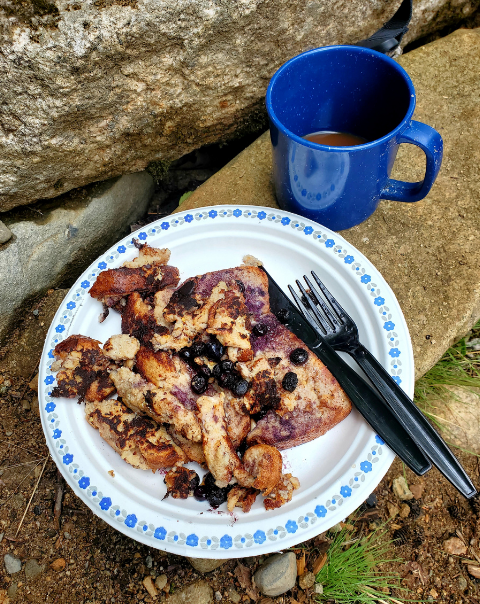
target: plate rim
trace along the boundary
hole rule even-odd
[[[402,311],[393,291],[373,263],[343,237],[320,224],[292,213],[269,207],[225,204],[182,211],[148,224],[118,241],[85,269],[70,289],[57,311],[47,333],[39,368],[39,395],[42,426],[52,458],[71,488],[95,514],[121,532],[149,546],[186,556],[219,559],[264,554],[291,547],[326,530],[348,515],[360,505],[351,495],[356,481],[363,481],[371,493],[388,470],[395,456],[378,435],[373,434],[369,459],[363,462],[363,470],[352,476],[339,492],[314,510],[300,514],[299,510],[291,510],[288,515],[293,517],[274,530],[265,531],[258,529],[254,534],[248,533],[234,537],[229,533],[230,525],[224,527],[226,534],[219,539],[212,534],[211,539],[196,536],[195,521],[189,523],[194,532],[189,535],[154,526],[136,518],[135,514],[124,514],[119,505],[112,505],[111,499],[92,489],[88,478],[74,461],[66,442],[61,436],[55,402],[47,392],[55,380],[48,366],[52,359],[51,350],[55,336],[61,342],[67,321],[60,320],[63,312],[72,320],[83,304],[77,308],[70,295],[85,301],[90,286],[89,275],[96,276],[110,264],[116,268],[120,255],[133,246],[132,240],[136,237],[145,242],[151,234],[183,224],[219,218],[236,219],[243,218],[280,223],[284,227],[291,227],[317,239],[359,274],[361,283],[367,286],[371,283],[371,275],[366,274],[365,267],[382,281],[382,295],[376,297],[383,300],[383,305],[374,302],[381,312],[393,310],[396,324],[400,322],[404,332],[402,343],[402,370],[407,376],[408,395],[413,396],[414,380],[413,351],[409,331]],[[372,472],[374,455],[382,455],[383,463],[376,472]],[[387,298],[390,307],[384,305]]]

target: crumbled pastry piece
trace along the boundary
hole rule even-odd
[[[248,513],[256,499],[258,492],[256,489],[250,488],[246,488],[235,485],[228,493],[227,498],[227,509],[231,512],[237,507],[241,508],[244,513]]]
[[[55,346],[54,353],[57,360],[52,364],[52,370],[57,372],[57,385],[52,390],[52,397],[79,398],[79,402],[84,400],[91,401],[101,401],[114,392],[115,388],[109,376],[109,371],[114,365],[103,353],[100,347],[100,342],[91,338],[80,335],[72,335]]]
[[[108,269],[100,273],[92,287],[89,291],[90,296],[101,301],[108,307],[115,307],[120,310],[119,303],[121,299],[135,292],[140,293],[154,293],[158,290],[175,287],[179,280],[179,272],[177,268],[169,265],[161,265],[154,263],[155,264],[141,266],[137,268],[132,268],[122,267],[114,269]]]
[[[122,266],[129,268],[137,268],[146,265],[167,265],[171,254],[168,248],[158,249],[150,246],[146,243],[140,243],[138,239],[132,239],[139,252],[138,257],[130,261],[124,262]]]
[[[155,315],[154,307],[144,300],[139,292],[134,292],[128,296],[125,305],[122,310],[122,333],[131,335],[140,341],[141,344],[147,344],[156,333],[170,333],[167,327],[158,325]]]
[[[250,332],[251,326],[248,311],[244,302],[243,294],[235,282],[235,286],[224,293],[223,298],[219,299],[210,307],[208,315],[207,333],[217,336],[218,340],[225,346],[235,347],[242,350],[250,350]]]
[[[243,377],[250,382],[250,388],[244,398],[244,403],[251,414],[255,414],[265,409],[275,409],[280,402],[280,398],[275,377],[275,371],[265,357],[258,356],[251,361],[246,363],[239,363],[238,368]]]
[[[189,440],[177,432],[171,424],[167,429],[167,430],[173,440],[182,450],[189,461],[193,461],[205,468],[207,467],[202,443]]]
[[[275,447],[267,445],[256,445],[247,449],[242,459],[245,468],[248,473],[253,476],[255,480],[253,484],[254,488],[262,491],[264,495],[268,495],[280,481],[282,474],[282,457],[279,451]]]
[[[244,265],[249,266],[255,267],[259,267],[263,266],[263,262],[252,255],[245,255],[242,259]]]
[[[202,434],[199,422],[194,409],[187,408],[188,400],[181,402],[181,391],[178,397],[173,394],[171,390],[158,388],[138,374],[125,367],[121,368],[111,373],[111,378],[124,402],[130,409],[147,415],[160,424],[164,423],[173,424],[178,432],[187,438],[195,442],[201,442]]]
[[[224,282],[218,283],[208,297],[203,297],[195,292],[198,277],[186,281],[174,292],[165,308],[163,315],[166,322],[173,325],[172,333],[158,333],[151,340],[154,350],[167,349],[178,351],[191,345],[197,336],[204,333],[207,327],[210,308],[219,300],[223,298],[228,288]]]
[[[165,497],[169,495],[176,499],[187,499],[188,497],[193,495],[194,490],[196,489],[200,482],[199,476],[195,471],[182,467],[178,467],[168,472],[165,476],[164,481],[167,487],[167,493]]]
[[[203,438],[203,448],[208,467],[216,482],[217,486],[226,487],[234,477],[242,484],[246,480],[254,481],[244,469],[243,465],[236,452],[228,435],[223,404],[224,400],[224,393],[219,393],[214,396],[202,396],[197,400],[198,414],[201,423]],[[248,484],[244,486],[252,486]]]
[[[122,402],[113,399],[101,402],[87,402],[85,408],[86,419],[94,428],[98,429],[101,436],[126,462],[137,468],[154,470],[169,468],[187,461],[186,457],[183,452],[174,442],[163,427],[149,419],[131,412]]]
[[[264,506],[266,510],[270,510],[278,508],[291,501],[293,495],[293,491],[300,487],[300,483],[298,479],[292,476],[292,474],[286,474],[281,476],[280,480],[275,487],[264,500]]]
[[[112,335],[105,343],[103,346],[103,354],[114,361],[129,360],[133,360],[140,348],[140,344],[137,339],[127,334]]]
[[[238,449],[250,431],[251,427],[251,422],[249,413],[244,403],[244,397],[238,397],[233,395],[229,390],[224,390],[224,404],[223,404],[225,415],[228,435],[235,450],[239,450]]]

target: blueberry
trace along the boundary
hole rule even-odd
[[[236,280],[236,282],[242,294],[243,293],[245,292],[245,286],[243,282],[239,280]]]
[[[193,280],[189,280],[184,283],[176,292],[179,296],[184,297],[188,297],[194,291],[195,287],[195,283]]]
[[[253,333],[258,337],[264,336],[268,333],[269,329],[268,325],[261,323],[259,323],[253,327]]]
[[[208,501],[212,508],[216,508],[226,501],[227,501],[228,493],[229,489],[223,489],[216,487],[210,491],[207,497]]]
[[[254,420],[255,422],[259,422],[262,418],[266,416],[268,412],[268,409],[266,408],[262,408],[258,413],[254,414],[251,416]]]
[[[202,394],[206,391],[207,387],[207,381],[205,377],[201,375],[198,375],[194,376],[191,382],[191,387],[194,392],[198,394]]]
[[[207,489],[209,488],[216,487],[215,480],[215,479],[212,473],[208,472],[204,477],[204,484]]]
[[[205,365],[199,367],[199,374],[204,376],[207,379],[211,377],[212,373],[209,367]]]
[[[213,368],[212,371],[212,375],[216,378],[218,379],[222,373],[222,369],[220,364],[216,364]]]
[[[236,381],[235,376],[231,373],[222,373],[219,378],[218,380],[220,384],[226,388],[231,389],[235,386]]]
[[[293,392],[296,388],[298,384],[298,379],[297,375],[293,372],[287,372],[284,377],[282,381],[282,386],[285,390],[289,392]]]
[[[285,308],[281,308],[276,315],[277,319],[283,324],[287,323],[290,317],[290,311]]]
[[[207,498],[207,491],[204,485],[198,486],[194,491],[194,496],[196,500],[201,501],[205,501]]]
[[[308,353],[305,349],[301,348],[297,348],[291,352],[290,357],[289,357],[292,363],[296,365],[302,365],[307,361],[308,357]]]
[[[211,341],[205,344],[205,352],[206,356],[212,360],[220,360],[224,353],[224,348],[221,344],[216,338],[212,338]]]
[[[204,354],[205,348],[205,346],[203,342],[199,341],[195,342],[194,342],[190,348],[193,358],[198,357]]]
[[[246,393],[248,389],[249,385],[247,381],[243,379],[238,379],[235,383],[232,389],[232,392],[237,396],[244,396]]]
[[[193,360],[193,357],[190,349],[186,347],[184,348],[183,348],[179,351],[179,355],[186,361],[189,362]]]
[[[222,372],[227,372],[225,373],[232,372],[234,369],[234,363],[228,360],[225,360],[220,363]]]

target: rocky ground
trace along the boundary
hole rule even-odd
[[[211,571],[211,560],[204,564],[144,546],[122,535],[94,515],[64,483],[47,451],[38,412],[38,400],[33,380],[43,344],[44,332],[65,292],[57,289],[32,306],[1,352],[0,366],[0,550],[2,569],[0,576],[0,603],[17,602],[82,604],[156,602],[209,604],[214,602],[295,604],[311,601],[316,595],[312,571],[320,564],[334,536],[334,532],[320,535],[275,558],[263,556],[229,560]],[[391,552],[401,560],[387,567],[401,577],[402,584],[411,593],[391,591],[394,597],[454,603],[474,604],[480,597],[480,509],[464,501],[434,469],[421,480],[406,470],[405,477],[410,489],[403,495],[394,480],[405,476],[401,463],[397,459],[375,492],[358,511],[356,523],[352,518],[345,520],[346,529],[352,532],[352,538],[370,533],[388,519],[386,538],[396,539]],[[480,487],[480,468],[477,456],[459,452],[459,457],[476,485]],[[254,573],[258,587],[253,587],[251,580]]]

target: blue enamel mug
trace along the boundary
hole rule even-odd
[[[314,220],[335,231],[347,229],[364,221],[375,211],[381,199],[408,202],[420,201],[429,193],[440,168],[443,152],[443,142],[439,133],[431,127],[411,119],[415,106],[415,91],[410,78],[403,68],[386,55],[363,47],[347,46],[331,46],[308,51],[291,59],[275,73],[269,84],[266,99],[273,153],[273,177],[277,200],[281,208]],[[389,179],[398,149],[403,142],[419,146],[426,154],[426,172],[422,182],[406,182]],[[355,134],[368,142],[352,146],[331,146],[308,141],[303,136],[320,131],[326,131]]]

